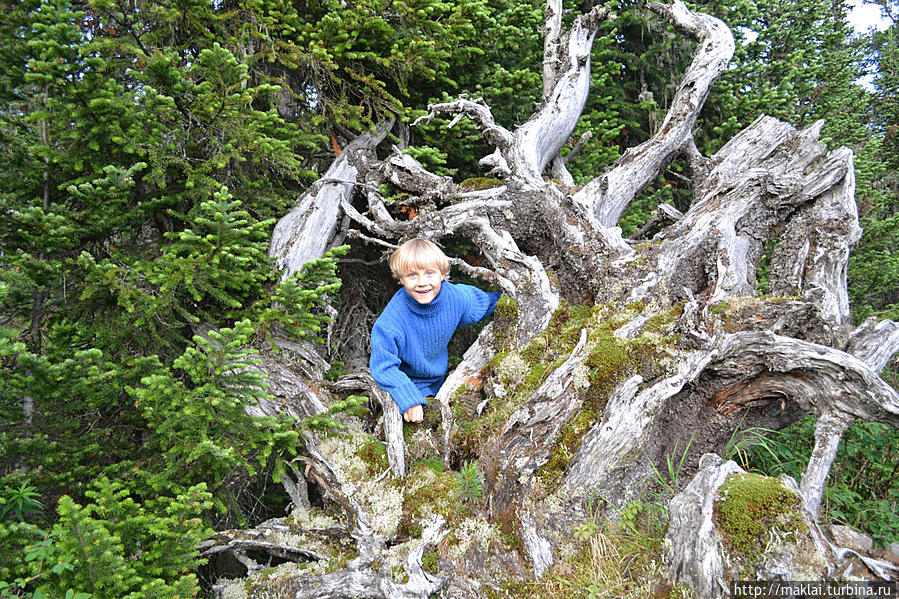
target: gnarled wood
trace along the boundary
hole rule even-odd
[[[686,71],[664,121],[656,134],[649,140],[633,148],[628,149],[608,172],[594,179],[572,197],[573,201],[594,217],[596,222],[605,227],[615,226],[626,208],[675,156],[692,143],[692,128],[715,80],[724,71],[734,52],[733,37],[725,24],[711,16],[691,12],[682,2],[676,1],[669,5],[651,4],[652,10],[663,15],[677,27],[699,41],[692,63]]]
[[[817,141],[819,123],[799,133],[787,124],[761,116],[749,127],[733,138],[712,158],[708,178],[697,191],[699,199],[677,223],[657,237],[662,241],[656,252],[659,262],[647,283],[664,285],[671,290],[687,288],[698,294],[709,288],[712,302],[755,293],[757,268],[765,245],[780,223],[790,223],[771,267],[772,293],[784,295],[805,294],[820,307],[826,318],[838,325],[844,323],[848,310],[845,272],[848,262],[848,249],[858,234],[857,214],[852,199],[854,180],[851,176],[851,153],[838,150],[827,154],[825,146]],[[814,252],[793,247],[791,235],[819,239]],[[833,230],[832,236],[817,232],[821,230]],[[796,274],[787,274],[788,265]]]
[[[872,317],[867,320],[851,333],[846,351],[868,364],[872,371],[879,372],[885,367],[888,362],[899,350],[899,323],[890,320],[878,321]]]
[[[354,161],[370,161],[374,159],[373,150],[384,138],[389,127],[385,127],[375,134],[363,133],[346,146],[321,179],[302,195],[296,207],[278,221],[272,236],[269,252],[282,272],[282,280],[290,277],[307,262],[322,257],[337,233],[341,206],[353,193],[358,182],[358,168]]]
[[[899,395],[877,375],[899,347],[897,323],[867,323],[849,333],[846,285],[847,253],[858,236],[851,151],[828,151],[819,140],[820,122],[801,130],[763,115],[709,158],[701,155],[690,133],[713,82],[726,67],[734,49],[733,36],[718,19],[692,12],[679,1],[651,8],[698,42],[693,59],[659,130],[576,193],[546,179],[547,172],[571,182],[559,153],[573,132],[589,92],[591,42],[601,21],[611,16],[602,6],[574,18],[568,31],[561,31],[561,2],[548,0],[544,54],[544,100],[530,120],[513,130],[496,123],[487,104],[467,97],[432,105],[419,122],[441,115],[472,119],[496,151],[481,161],[506,179],[501,186],[467,192],[396,148],[382,161],[375,160],[378,135],[364,135],[344,149],[328,172],[276,228],[271,249],[287,277],[306,261],[322,256],[333,237],[345,234],[389,250],[413,236],[439,240],[462,236],[474,243],[481,255],[471,265],[455,258],[453,266],[498,287],[517,304],[517,322],[502,322],[503,343],[495,343],[495,325],[487,325],[436,395],[444,422],[442,455],[446,469],[453,467],[453,397],[462,386],[490,391],[499,351],[526,354],[527,344],[544,331],[561,302],[599,303],[616,325],[585,325],[571,354],[558,358],[509,419],[478,440],[490,515],[513,534],[523,555],[509,557],[515,577],[528,577],[520,557],[531,560],[531,574],[540,578],[559,558],[588,496],[599,490],[613,511],[648,490],[655,466],[682,455],[686,474],[693,474],[696,456],[720,449],[739,425],[779,428],[808,413],[817,414],[816,446],[800,488],[813,523],[842,430],[855,417],[899,426]],[[421,569],[422,552],[438,543],[446,531],[434,521],[405,559],[408,582],[400,584],[379,566],[377,557],[403,541],[361,489],[370,483],[395,485],[376,489],[386,495],[408,486],[402,419],[395,404],[363,374],[330,385],[331,394],[360,389],[382,405],[390,471],[399,479],[351,480],[333,439],[310,436],[285,486],[296,507],[309,508],[314,498],[343,514],[343,536],[359,554],[336,573],[288,576],[266,588],[277,597],[427,597],[450,583]],[[711,494],[733,468],[705,457],[696,487],[672,506],[672,534],[681,537],[671,561],[674,575],[693,580],[702,597],[720,590],[724,566],[707,534]],[[626,357],[643,362],[609,380],[586,428],[566,466],[545,483],[534,484],[535,471],[545,465],[586,395],[586,364],[595,344],[656,344],[652,357]],[[627,206],[680,153],[693,167],[694,203],[683,215],[665,207],[639,236],[652,236],[652,243],[628,244],[616,225]],[[287,409],[301,417],[325,411],[329,387],[314,391],[327,369],[313,354],[297,359],[295,372],[268,355],[265,364],[277,402],[257,408],[261,414]],[[787,297],[755,299],[757,268],[765,247],[774,241],[769,279],[772,292]],[[385,182],[407,192],[415,217],[404,221],[379,192]],[[485,576],[456,562],[457,597],[474,597]],[[234,535],[204,551],[257,551],[270,541]],[[307,547],[275,544],[268,553],[315,561],[318,553]],[[474,417],[491,410],[499,399],[487,393]],[[447,560],[446,542],[435,549]]]

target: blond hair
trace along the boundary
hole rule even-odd
[[[417,238],[408,241],[401,245],[392,255],[389,262],[390,268],[394,276],[399,279],[414,270],[432,268],[439,270],[444,276],[448,276],[450,267],[449,260],[442,250],[434,243],[426,239]]]

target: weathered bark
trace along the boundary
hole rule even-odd
[[[278,222],[273,233],[268,254],[275,259],[282,272],[282,279],[287,279],[307,262],[321,257],[333,244],[334,237],[338,234],[341,206],[353,193],[357,184],[358,164],[374,160],[373,149],[385,138],[386,128],[375,134],[363,133],[344,148],[321,179],[302,195],[297,206]]]
[[[868,364],[872,371],[879,372],[884,368],[893,355],[899,352],[899,323],[887,320],[878,322],[875,318],[869,318],[851,334],[846,351]]]
[[[492,469],[491,510],[494,516],[502,515],[512,508],[524,489],[530,487],[534,475],[550,458],[550,450],[564,425],[581,407],[579,395],[587,389],[578,382],[575,372],[586,357],[587,331],[582,329],[578,342],[564,363],[556,369],[534,393],[527,405],[513,413],[505,423],[499,437],[488,448],[483,458],[491,463],[488,470]],[[567,398],[563,403],[556,400],[560,397]]]
[[[798,490],[813,526],[842,431],[857,418],[899,426],[899,395],[877,375],[899,348],[898,324],[868,322],[851,332],[846,286],[849,249],[859,236],[851,150],[828,151],[819,140],[820,122],[801,130],[763,115],[709,158],[700,155],[691,133],[709,90],[732,56],[735,42],[724,23],[691,11],[679,1],[650,8],[697,41],[696,51],[660,128],[574,195],[546,178],[547,174],[570,181],[559,151],[572,134],[589,92],[589,56],[596,29],[609,14],[603,7],[575,18],[568,32],[561,29],[561,2],[548,0],[545,23],[543,103],[526,123],[513,130],[498,124],[484,101],[465,97],[432,106],[417,123],[444,113],[472,120],[495,151],[481,161],[506,179],[494,188],[469,192],[396,149],[380,162],[374,156],[380,137],[365,134],[344,149],[327,173],[277,226],[270,249],[287,277],[344,234],[390,250],[413,236],[437,240],[463,235],[477,246],[484,260],[476,265],[454,259],[455,267],[497,286],[513,301],[515,315],[486,326],[441,388],[431,409],[440,408],[443,467],[448,471],[464,459],[477,460],[485,476],[483,505],[437,547],[441,577],[421,569],[422,553],[444,537],[440,525],[385,523],[373,496],[403,492],[404,523],[418,506],[423,466],[407,462],[403,420],[395,404],[364,372],[323,384],[325,365],[298,345],[296,367],[287,370],[276,355],[264,357],[278,405],[259,406],[260,414],[287,409],[301,417],[324,411],[330,397],[360,391],[373,399],[380,425],[319,439],[311,435],[284,486],[298,510],[311,510],[318,501],[344,514],[339,536],[359,552],[345,567],[315,575],[294,573],[266,586],[275,597],[426,597],[451,584],[454,597],[475,597],[480,583],[492,583],[496,573],[472,563],[489,561],[492,525],[516,539],[515,548],[502,544],[503,576],[539,577],[567,554],[588,498],[601,490],[609,516],[652,486],[656,467],[675,456],[684,467],[682,480],[696,472],[699,455],[721,451],[738,427],[780,428],[807,414],[817,415],[816,445]],[[678,553],[671,555],[672,575],[689,581],[702,597],[720,590],[726,568],[709,534],[714,492],[734,467],[706,457],[703,471],[670,511]],[[693,166],[694,203],[684,214],[663,207],[635,238],[652,238],[652,243],[632,245],[623,239],[617,221],[642,190],[680,154]],[[232,533],[205,547],[206,552],[266,551],[283,559],[322,561],[312,549]],[[541,352],[547,356],[546,372],[503,413],[502,369]],[[379,461],[377,475],[353,479],[358,438],[374,433],[384,440],[392,481]],[[566,340],[545,332],[564,301],[599,306],[601,316],[576,324]],[[416,216],[402,220],[379,192],[384,182],[408,192]],[[385,552],[405,551],[407,582],[399,582],[378,562]],[[764,250],[772,242],[768,297],[755,298],[757,271]],[[462,415],[485,428],[481,438],[462,440]],[[598,381],[589,372],[601,369],[607,352],[621,362]],[[811,542],[824,552],[826,544],[815,531]],[[460,538],[480,538],[459,549]],[[557,471],[541,476],[552,462]]]
[[[698,46],[692,63],[686,72],[659,131],[648,141],[627,150],[610,171],[594,179],[573,196],[572,200],[604,227],[615,227],[626,208],[672,159],[692,143],[692,128],[715,80],[723,72],[734,52],[733,37],[725,24],[711,16],[693,13],[680,2],[674,2],[670,5],[651,4],[652,10],[664,16],[677,27],[698,41]]]

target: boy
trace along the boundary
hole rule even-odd
[[[370,369],[373,379],[394,399],[407,422],[422,422],[426,397],[435,395],[442,384],[448,367],[448,342],[457,328],[476,322],[492,314],[500,293],[485,292],[473,286],[450,283],[446,278],[449,273],[449,260],[439,247],[426,239],[413,239],[403,244],[390,258],[390,269],[402,286],[394,295],[374,324],[371,335],[372,351],[370,359]]]

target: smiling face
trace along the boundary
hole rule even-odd
[[[417,267],[410,270],[400,278],[400,280],[408,294],[420,304],[428,304],[436,298],[440,290],[441,284],[444,278],[443,274],[438,268],[432,267]]]

